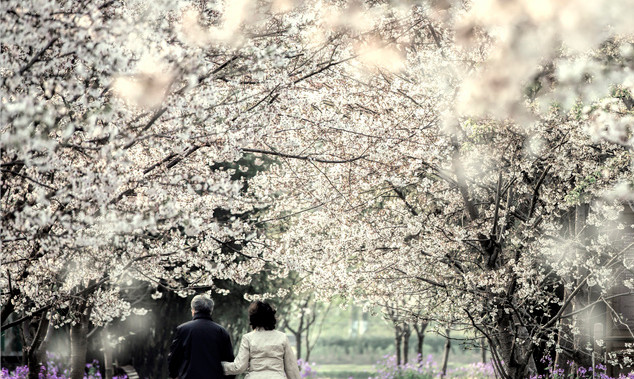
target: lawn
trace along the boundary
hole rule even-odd
[[[317,364],[313,366],[316,372],[316,378],[321,379],[366,379],[379,376],[377,372],[377,368],[373,365],[339,364]],[[478,370],[468,368],[472,366],[456,362],[448,362],[448,377],[455,378],[473,377],[482,378],[493,377],[491,372],[488,376],[483,373]]]
[[[319,379],[336,379],[343,378],[366,379],[371,376],[376,375],[376,368],[372,365],[339,364],[317,364],[315,367]]]

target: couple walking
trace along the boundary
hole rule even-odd
[[[285,334],[275,330],[276,320],[275,311],[268,303],[259,301],[253,302],[248,308],[249,322],[253,330],[243,336],[237,357],[234,357],[231,341],[228,333],[223,327],[213,322],[211,316],[214,306],[213,300],[208,295],[196,295],[191,302],[192,320],[177,327],[174,339],[172,343],[168,360],[170,378],[187,379],[213,379],[248,372],[245,379],[300,379],[300,374],[295,355]]]

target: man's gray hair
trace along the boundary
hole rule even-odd
[[[191,308],[194,312],[199,313],[203,313],[212,314],[214,307],[214,303],[210,296],[206,294],[199,294],[194,297],[191,302]]]

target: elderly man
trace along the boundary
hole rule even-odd
[[[211,316],[214,306],[213,300],[207,295],[203,294],[194,297],[191,302],[191,308],[193,320],[185,323],[177,327],[174,339],[172,343],[168,360],[170,378],[189,379],[206,379],[225,378],[221,361],[232,361],[234,357],[232,346],[229,335],[223,327],[213,322]]]

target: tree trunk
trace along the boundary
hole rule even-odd
[[[423,361],[423,350],[425,334],[425,331],[428,325],[428,323],[423,323],[419,324],[417,323],[413,325],[417,335],[417,357],[419,365],[421,365]]]
[[[309,336],[310,338],[310,330],[311,322],[308,322],[306,327],[306,331],[305,336],[306,334],[305,343],[306,353],[304,361],[307,362],[309,361],[310,353],[311,352],[310,341]],[[300,358],[300,356],[297,357]]]
[[[399,326],[395,326],[395,338],[396,358],[396,362],[398,367],[400,368],[402,360],[401,352],[402,338],[402,333]]]
[[[103,352],[104,358],[103,363],[104,365],[105,379],[112,379],[114,375],[113,358],[113,347],[111,341],[110,335],[108,332],[107,326],[102,330]]]
[[[417,359],[419,363],[419,364],[423,362],[423,352],[424,338],[424,334],[417,336]]]
[[[403,364],[407,364],[409,361],[409,341],[411,334],[411,329],[409,324],[405,324],[403,328]]]
[[[89,321],[88,317],[82,314],[76,324],[71,326],[70,334],[71,362],[71,366],[70,379],[84,379],[86,360],[88,327]]]
[[[443,358],[442,364],[441,377],[445,377],[447,371],[448,359],[451,347],[450,332],[449,328],[448,330],[447,328],[446,333],[447,337],[444,349]]]
[[[31,352],[27,353],[27,364],[29,372],[28,374],[28,378],[31,379],[38,379],[40,370],[41,364],[37,358],[37,354],[34,353],[36,352]]]
[[[483,336],[480,340],[481,352],[481,362],[484,364],[488,363],[487,362],[487,361],[486,342],[484,337]]]
[[[532,354],[533,345],[528,332],[515,321],[513,316],[509,314],[504,313],[498,318],[497,327],[499,331],[492,339],[496,353],[498,354],[493,357],[496,361],[497,366],[503,368],[503,372],[498,373],[504,378],[508,378],[519,379],[529,377],[529,369],[534,372],[536,370]]]
[[[592,366],[591,354],[587,354],[586,348],[592,346],[593,342],[591,338],[594,324],[597,320],[592,318],[592,312],[590,309],[579,314],[577,318],[585,321],[584,327],[580,328],[581,333],[573,333],[572,331],[575,327],[570,319],[561,319],[559,325],[558,340],[562,353],[556,353],[555,364],[564,370],[564,375],[575,375],[579,366]],[[578,205],[568,213],[568,227],[571,239],[577,239],[581,246],[586,246],[588,238],[587,221],[589,207],[588,203]],[[597,298],[587,286],[584,286],[574,297],[569,306],[572,313],[585,307]],[[583,277],[587,274],[587,270],[582,268],[575,273],[579,277]],[[578,253],[582,256],[586,254],[585,248],[579,246]],[[564,295],[564,299],[569,296],[571,290],[565,290]]]
[[[35,316],[29,320],[25,321],[22,325],[21,333],[23,342],[23,363],[26,363],[29,370],[28,379],[38,379],[41,365],[43,364],[42,355],[39,351],[47,335],[49,323],[48,313],[46,312],[39,316]]]
[[[304,311],[302,308],[300,319],[300,321],[296,331],[293,331],[293,330],[289,328],[294,335],[296,339],[296,356],[301,359],[302,347],[302,331],[304,327],[303,325],[304,323]]]

